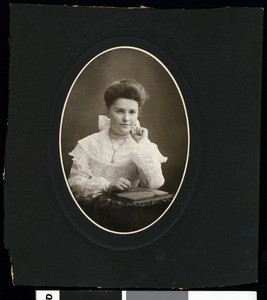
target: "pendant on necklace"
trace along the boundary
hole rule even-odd
[[[113,142],[110,133],[109,136],[111,143],[113,151],[112,160],[111,158],[111,163],[114,163],[114,158],[117,151],[123,146],[127,139],[129,135],[128,133],[127,135],[123,142],[119,145],[117,149],[114,148]]]

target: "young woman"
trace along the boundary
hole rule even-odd
[[[142,85],[134,80],[125,79],[118,82],[112,83],[107,89],[104,96],[107,109],[107,117],[99,116],[99,126],[100,132],[88,136],[80,140],[75,148],[70,154],[73,158],[73,162],[68,180],[69,184],[76,199],[91,199],[105,192],[110,192],[114,190],[125,191],[131,187],[135,187],[139,186],[153,189],[157,189],[164,184],[164,179],[161,168],[161,163],[166,162],[167,158],[161,155],[156,144],[152,143],[148,138],[148,130],[140,126],[138,119],[139,110],[145,101],[147,97],[146,93]]]

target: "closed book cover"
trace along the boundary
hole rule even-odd
[[[139,187],[135,188],[131,188],[125,192],[120,192],[114,193],[117,197],[123,199],[127,200],[131,203],[143,203],[146,201],[150,201],[152,202],[170,199],[172,196],[167,192],[159,190],[148,189]]]

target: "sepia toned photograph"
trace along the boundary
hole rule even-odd
[[[65,180],[73,199],[86,217],[96,225],[106,230],[117,233],[131,233],[140,231],[152,225],[166,213],[177,196],[186,171],[189,149],[189,126],[185,103],[178,84],[165,65],[152,54],[138,48],[125,46],[108,49],[90,60],[79,73],[70,88],[62,113],[60,133],[60,150]]]

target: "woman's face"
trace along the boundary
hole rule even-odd
[[[124,98],[118,98],[110,107],[108,110],[108,117],[110,118],[111,124],[110,128],[111,132],[117,135],[126,135],[133,129],[138,117],[138,104],[135,100]]]

